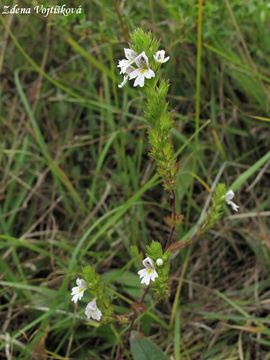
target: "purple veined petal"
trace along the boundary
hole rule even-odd
[[[133,50],[128,48],[124,48],[124,52],[127,59],[130,60],[134,60],[137,56],[138,54]]]
[[[135,69],[135,70],[129,73],[129,78],[130,80],[135,78],[139,76],[140,74],[140,69]]]
[[[137,70],[131,65],[129,65],[126,70],[126,74],[129,75],[134,71]]]
[[[225,197],[227,202],[233,199],[235,195],[233,191],[234,190],[230,190],[226,193]]]
[[[157,51],[155,55],[152,56],[154,57],[155,61],[161,64],[167,62],[170,58],[169,56],[165,58],[165,50],[161,50]]]
[[[143,264],[147,269],[147,267],[150,268],[148,267],[154,268],[154,264],[153,260],[149,257],[147,257],[143,260],[142,264],[143,262]]]
[[[144,51],[138,55],[135,59],[135,61],[136,65],[140,68],[143,68],[148,67],[149,63],[148,57],[146,55]]]

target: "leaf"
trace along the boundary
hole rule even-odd
[[[112,270],[107,272],[102,275],[102,279],[107,283],[111,283],[115,281],[125,286],[132,287],[141,288],[138,275],[137,275],[132,272],[120,269],[121,270]]]
[[[19,70],[17,69],[14,74],[15,82],[20,98],[31,123],[35,140],[36,140],[39,146],[40,150],[44,157],[53,175],[66,187],[74,201],[78,205],[82,211],[85,211],[85,206],[77,191],[74,187],[71,181],[55,160],[52,158],[47,145],[44,137],[33,112],[30,104],[26,96],[20,81],[19,76]]]
[[[146,250],[147,254],[151,259],[155,261],[159,258],[162,258],[163,254],[162,247],[160,243],[156,241],[152,241],[150,245],[148,245]]]
[[[237,191],[243,184],[247,182],[247,180],[259,170],[270,158],[270,151],[269,151],[256,162],[240,175],[234,182],[231,186],[232,190]]]
[[[168,357],[163,353],[161,349],[150,340],[147,338],[138,336],[138,333],[134,332],[133,331],[130,340],[131,352],[134,360],[168,360]]]
[[[42,335],[38,338],[39,335],[37,335],[38,342],[36,344],[33,349],[31,357],[31,360],[47,360],[48,358],[46,346],[46,340],[48,332],[48,330],[46,329],[44,334]]]
[[[90,265],[86,265],[82,270],[83,277],[84,279],[88,284],[88,285],[98,280],[98,278],[97,273],[96,275],[94,268]]]

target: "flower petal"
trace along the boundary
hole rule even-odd
[[[92,318],[95,320],[100,321],[102,316],[102,313],[101,312],[97,307],[96,310],[92,312]]]
[[[150,257],[146,257],[143,261],[143,263],[142,261],[143,265],[147,268],[148,267],[154,268],[155,264],[154,266],[154,262]]]
[[[231,201],[226,202],[230,205],[235,212],[238,212],[239,208],[239,206],[232,201]]]
[[[80,294],[77,293],[73,295],[71,301],[75,303],[75,305],[78,301],[79,299],[80,301]]]
[[[230,190],[226,193],[225,197],[227,202],[233,199],[235,195],[233,191],[234,190]]]
[[[170,59],[169,55],[168,57],[164,58],[163,63],[165,63]]]
[[[124,60],[120,60],[118,65],[116,66],[119,67],[120,67],[120,74],[125,74],[128,70],[130,66],[132,69],[131,65],[134,61],[135,60],[130,60],[122,59]]]
[[[128,48],[124,48],[125,55],[128,60],[134,60],[137,56],[138,54],[133,50]]]
[[[154,270],[151,274],[150,276],[152,281],[156,281],[155,280],[158,276],[157,272]]]
[[[129,79],[133,79],[140,75],[141,71],[140,73],[140,69],[136,69],[129,74]]]
[[[138,276],[139,274],[140,278],[144,277],[147,271],[147,269],[145,268],[143,269],[142,269],[138,271]]]
[[[149,69],[146,70],[144,74],[145,78],[149,79],[156,76],[155,75],[155,74],[153,70],[149,68]]]
[[[140,68],[143,68],[148,67],[149,63],[148,57],[146,55],[144,51],[138,55],[135,59],[135,61],[136,65]]]
[[[102,316],[102,312],[99,309],[96,304],[96,298],[93,299],[93,300],[88,303],[85,310],[85,314],[88,319],[92,318],[99,321],[100,320]]]
[[[144,76],[145,75],[141,74],[137,76],[134,83],[134,87],[138,86],[139,85],[141,87],[145,86],[144,85]]]
[[[144,284],[149,285],[151,280],[151,278],[147,273],[141,280],[141,284]]]
[[[120,88],[121,88],[126,84],[128,80],[128,76],[124,76],[124,78],[122,82],[120,82],[122,83],[117,86]]]

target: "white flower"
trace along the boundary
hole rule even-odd
[[[165,52],[164,50],[160,50],[158,51],[157,51],[155,55],[153,55],[154,58],[156,62],[161,63],[159,64],[166,63],[170,58],[169,56],[165,58]]]
[[[138,54],[133,50],[132,49],[124,48],[125,55],[127,59],[131,61],[135,59],[136,58]]]
[[[164,261],[160,258],[159,257],[156,261],[157,266],[161,267],[164,263]]]
[[[135,70],[129,75],[129,78],[130,80],[136,78],[134,83],[134,87],[138,86],[143,87],[144,85],[144,78],[149,79],[156,76],[153,70],[149,68],[148,69],[140,68]]]
[[[155,280],[158,276],[157,272],[156,272],[154,263],[152,259],[148,257],[147,257],[142,262],[145,268],[139,271],[138,272],[139,275],[141,280],[141,284],[144,284],[149,285],[150,283],[150,281],[155,281]]]
[[[139,55],[135,58],[135,62],[138,67],[138,68],[133,71],[129,74],[129,79],[133,79],[136,78],[134,83],[134,87],[138,86],[143,87],[144,85],[144,78],[149,79],[156,76],[153,70],[149,68],[149,61],[144,51]]]
[[[225,197],[225,201],[226,199],[227,204],[231,206],[233,210],[237,212],[239,210],[239,206],[235,204],[232,200],[233,199],[235,195],[233,191],[234,190],[230,190],[226,193]]]
[[[102,316],[102,312],[99,309],[96,304],[96,298],[95,298],[90,302],[88,303],[85,310],[85,314],[88,319],[92,318],[93,319],[99,321],[100,321]]]
[[[118,85],[119,88],[122,88],[127,82],[129,78],[129,74],[131,73],[135,70],[133,66],[129,66],[126,70],[126,74],[128,75],[124,75],[124,78],[121,84]]]
[[[77,278],[76,282],[77,286],[72,288],[71,294],[72,296],[72,302],[77,303],[78,300],[81,300],[83,296],[86,289],[87,289],[87,285],[85,281],[83,279]]]
[[[134,60],[136,64],[138,67],[139,68],[148,68],[149,66],[149,61],[147,56],[144,51],[143,52],[136,56],[136,58]]]
[[[120,74],[124,74],[126,73],[128,68],[135,60],[137,56],[137,54],[134,50],[130,49],[124,49],[125,54],[126,58],[127,59],[119,60],[117,67],[120,67]]]

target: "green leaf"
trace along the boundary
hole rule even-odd
[[[159,258],[162,258],[163,254],[162,247],[160,243],[156,241],[153,241],[149,244],[151,245],[147,245],[146,250],[147,255],[154,261],[155,261]]]
[[[151,32],[145,32],[143,29],[139,28],[132,33],[131,38],[130,45],[131,43],[131,48],[135,50],[137,53],[141,53],[144,50],[149,59],[151,66],[151,63],[153,56],[156,52],[157,51],[159,46],[159,42],[154,38]]]
[[[89,265],[85,266],[82,270],[83,275],[85,279],[85,280],[90,282],[94,280],[95,278],[95,271],[93,267]]]
[[[242,185],[246,183],[248,179],[258,171],[270,158],[270,151],[269,151],[256,162],[240,175],[234,182],[231,186],[231,188],[235,191],[237,191]]]
[[[134,332],[133,332],[130,340],[131,352],[134,360],[168,360],[168,357],[163,353],[161,349],[150,340],[147,338],[143,337],[139,338],[138,333]]]

